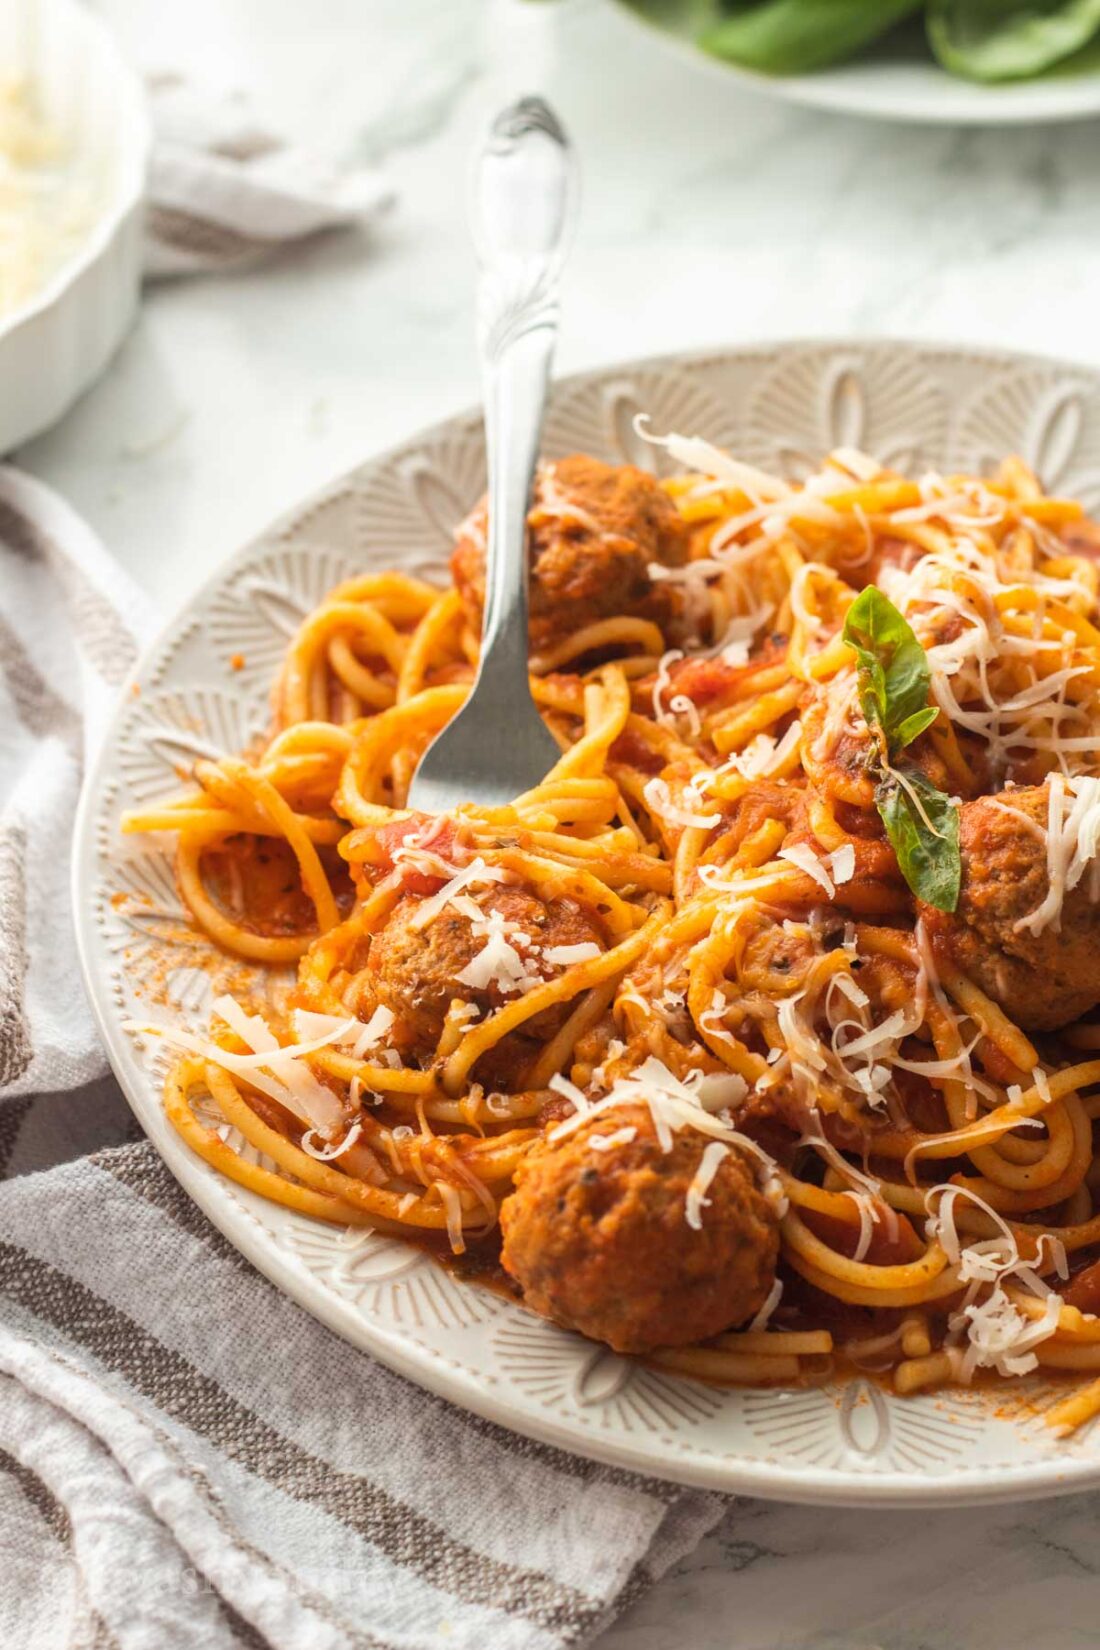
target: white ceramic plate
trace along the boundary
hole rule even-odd
[[[108,32],[84,5],[72,0],[0,0],[0,76],[26,80],[46,122],[60,140],[64,170],[70,179],[70,209],[80,221],[79,237],[69,254],[18,309],[0,316],[0,455],[12,449],[56,421],[101,372],[128,329],[138,303],[142,255],[142,202],[149,145],[148,127],[141,85],[121,58]]]
[[[161,1113],[162,1051],[139,1049],[121,1025],[133,1013],[164,1017],[164,988],[180,1022],[202,1029],[212,993],[247,970],[216,953],[185,917],[162,844],[119,836],[120,812],[178,789],[178,769],[199,755],[240,749],[267,723],[269,683],[294,626],[335,581],[371,566],[441,573],[452,530],[483,489],[480,417],[468,412],[361,466],[284,518],[196,594],[153,646],[123,698],[101,754],[89,773],[77,825],[74,893],[77,931],[85,977],[112,1063],[138,1118],[179,1180],[233,1244],[276,1283],[342,1336],[436,1393],[521,1433],[629,1468],[714,1488],[803,1501],[916,1504],[1053,1494],[1100,1483],[1100,1428],[1059,1443],[1040,1423],[1053,1391],[1037,1380],[989,1395],[961,1392],[899,1400],[866,1380],[812,1390],[720,1391],[651,1371],[565,1332],[474,1286],[458,1283],[413,1248],[379,1235],[350,1250],[339,1232],[263,1202],[226,1181],[189,1153]],[[641,362],[566,379],[555,389],[544,442],[549,457],[580,449],[613,461],[655,462],[633,431],[634,414],[648,412],[655,428],[702,434],[792,478],[835,445],[859,445],[909,471],[948,466],[980,471],[1005,452],[1021,452],[1049,484],[1100,504],[1100,375],[1047,360],[900,344],[805,343]]]
[[[1100,114],[1100,66],[1077,70],[1056,70],[1034,80],[986,86],[945,72],[925,51],[915,28],[849,62],[817,73],[781,77],[764,75],[714,57],[694,44],[699,32],[715,13],[714,0],[687,0],[675,13],[661,0],[614,0],[621,10],[671,49],[714,72],[744,82],[760,92],[806,106],[867,117],[925,124],[1004,125],[1056,123],[1086,119]]]

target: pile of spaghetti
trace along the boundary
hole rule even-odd
[[[1065,1431],[1100,1411],[1100,1168],[1092,1133],[1100,1102],[1100,720],[1099,536],[1076,503],[1048,497],[1014,459],[994,477],[897,475],[846,449],[798,486],[765,474],[695,438],[655,440],[677,472],[667,480],[577,456],[541,470],[530,520],[532,693],[562,752],[544,783],[506,808],[427,818],[404,806],[419,755],[461,704],[476,667],[486,539],[483,506],[457,529],[451,589],[388,571],[342,584],[300,626],[275,687],[273,732],[260,752],[197,763],[189,793],[126,819],[127,831],[172,833],[183,900],[216,945],[250,962],[299,969],[277,1015],[220,996],[208,1036],[144,1023],[131,1029],[173,1047],[165,1105],[194,1151],[240,1184],[319,1220],[405,1233],[566,1325],[678,1371],[724,1382],[818,1378],[838,1360],[886,1373],[899,1391],[1036,1370],[1093,1372],[1092,1383],[1061,1393],[1046,1418]]]

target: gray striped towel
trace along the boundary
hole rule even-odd
[[[610,1470],[518,1438],[426,1394],[343,1343],[265,1281],[204,1220],[136,1129],[100,1054],[75,969],[68,905],[67,846],[86,741],[93,741],[148,622],[139,602],[85,526],[42,486],[0,469],[0,1453],[0,1645],[5,1650],[384,1650],[539,1650],[587,1642],[719,1519],[723,1499]]]
[[[172,74],[152,78],[148,92],[155,137],[149,175],[145,258],[147,275],[160,276],[209,272],[254,262],[285,244],[366,220],[390,204],[392,197],[387,181],[371,167],[342,164],[339,156],[291,143],[252,121],[244,95],[214,94]]]

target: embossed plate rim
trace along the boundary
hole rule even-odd
[[[175,1177],[226,1238],[269,1279],[334,1331],[434,1394],[541,1443],[623,1468],[713,1490],[824,1504],[918,1506],[1035,1498],[1077,1491],[1100,1483],[1100,1454],[1025,1456],[1023,1432],[973,1408],[967,1416],[981,1431],[996,1423],[1011,1459],[971,1464],[948,1462],[925,1472],[800,1464],[791,1454],[751,1459],[653,1430],[649,1435],[597,1426],[578,1412],[558,1417],[501,1372],[479,1371],[432,1345],[422,1331],[372,1318],[311,1273],[292,1247],[294,1218],[226,1183],[191,1154],[166,1121],[155,1084],[137,1056],[109,987],[107,943],[97,930],[96,912],[111,854],[97,844],[99,818],[118,786],[119,742],[134,705],[135,684],[159,685],[172,659],[212,600],[317,506],[339,497],[353,475],[360,493],[365,482],[430,442],[451,438],[476,441],[480,415],[468,408],[437,423],[327,483],[223,563],[161,629],[126,683],[99,750],[88,766],[74,829],[72,892],[78,951],[88,995],[112,1066],[132,1109]],[[900,365],[989,367],[991,373],[1030,369],[1065,376],[1094,390],[1100,412],[1100,372],[1070,362],[1018,351],[887,339],[825,339],[757,343],[632,359],[569,376],[555,384],[555,403],[642,372],[679,378],[725,367],[768,372],[802,357],[867,360],[894,351]],[[751,1408],[752,1393],[722,1394],[731,1427]],[[341,549],[312,539],[305,531],[298,549]],[[946,1412],[935,1421],[940,1430],[959,1423]],[[563,1359],[577,1339],[560,1334]],[[524,1321],[517,1308],[507,1307],[513,1322]],[[476,1332],[469,1324],[455,1331],[458,1337]]]

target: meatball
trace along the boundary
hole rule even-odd
[[[530,568],[530,642],[535,649],[547,649],[583,626],[610,615],[632,614],[664,622],[670,614],[670,585],[650,580],[649,565],[680,566],[688,559],[688,530],[675,507],[653,477],[631,466],[612,467],[584,455],[573,455],[541,469],[528,519]],[[479,631],[485,591],[486,507],[482,504],[461,533],[452,556],[452,572],[472,626]]]
[[[1040,905],[1049,891],[1045,834],[1049,793],[1045,786],[1004,792],[1000,798],[982,798],[962,805],[960,827],[963,872],[959,903],[953,918],[926,910],[924,916],[959,968],[1025,1029],[1043,1031],[1066,1025],[1100,1002],[1100,906],[1090,899],[1086,879],[1064,898],[1059,929],[1049,924],[1037,934],[1016,925]]]
[[[422,928],[414,925],[422,901],[413,897],[402,898],[371,943],[366,984],[375,1001],[391,1009],[395,1015],[397,1036],[419,1057],[435,1054],[450,1002],[456,999],[475,1004],[482,1015],[516,999],[517,991],[505,992],[495,981],[481,989],[456,979],[485,947],[487,937],[473,933],[472,919],[447,906]],[[560,970],[544,964],[540,953],[548,948],[596,942],[603,949],[601,933],[579,904],[569,899],[542,900],[518,885],[497,885],[477,900],[485,913],[494,912],[515,928],[504,930],[519,957],[550,978]],[[551,1006],[524,1024],[524,1032],[541,1039],[553,1035],[569,1012],[569,1002]]]
[[[699,1230],[689,1223],[687,1194],[708,1141],[691,1128],[676,1133],[669,1151],[661,1150],[647,1106],[626,1105],[590,1118],[559,1143],[547,1142],[529,1154],[517,1176],[516,1190],[502,1205],[503,1266],[521,1285],[526,1303],[541,1314],[627,1354],[693,1343],[746,1322],[762,1307],[774,1282],[778,1250],[778,1219],[758,1187],[749,1159],[735,1149],[721,1159],[706,1191]],[[598,1150],[593,1138],[632,1129],[634,1136]]]

